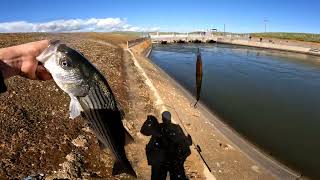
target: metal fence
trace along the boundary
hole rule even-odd
[[[133,47],[134,46],[144,41],[149,40],[150,40],[150,38],[148,35],[147,37],[143,37],[132,40],[127,41],[127,48]]]

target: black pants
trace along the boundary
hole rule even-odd
[[[170,175],[170,180],[187,180],[188,178],[186,177],[184,168],[183,163],[177,163],[174,162],[163,165],[153,165],[152,167],[152,171],[151,180],[166,180],[167,175],[168,171]]]

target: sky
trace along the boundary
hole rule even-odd
[[[236,32],[240,33],[261,32],[265,32],[265,23],[267,32],[295,32],[320,33],[320,0],[229,0],[159,0],[155,1],[147,0],[46,0],[0,0],[0,32],[30,32],[34,31],[41,32],[97,31],[168,31],[185,32],[199,30],[204,30],[216,28],[220,31],[224,31],[224,24],[226,32]]]

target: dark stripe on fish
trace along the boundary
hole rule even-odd
[[[123,159],[119,153],[118,152],[117,147],[115,147],[116,143],[110,138],[112,134],[111,133],[109,129],[104,123],[102,117],[103,119],[103,114],[107,114],[106,111],[114,111],[105,109],[106,107],[107,100],[108,100],[100,89],[96,86],[90,88],[90,90],[87,96],[85,97],[80,98],[80,105],[82,99],[87,106],[87,108],[84,108],[84,113],[87,114],[88,118],[90,122],[93,126],[96,133],[97,138],[104,144],[102,145],[109,147],[116,159],[122,161]],[[110,121],[120,121],[121,124],[121,119],[110,119]],[[118,143],[122,144],[121,142]],[[110,101],[109,104],[111,104]]]
[[[102,108],[100,109],[104,108],[105,104],[107,103],[106,100],[107,99],[104,99],[102,94],[100,90],[95,86],[94,89],[95,92],[93,93],[96,95],[96,99],[98,99],[99,103],[103,106],[98,108]]]
[[[92,123],[95,128],[96,134],[96,135],[100,140],[101,141],[105,144],[105,140],[102,138],[107,136],[107,133],[103,130],[105,129],[101,123],[102,120],[99,114],[96,110],[100,108],[97,108],[97,106],[98,103],[93,100],[89,97],[93,97],[92,96],[88,96],[84,98],[84,101],[87,102],[88,107],[90,107],[84,112],[86,113],[90,116],[90,120],[89,118],[90,123]]]
[[[98,127],[94,120],[96,119],[96,114],[95,116],[94,109],[90,106],[91,102],[89,103],[90,100],[86,98],[84,98],[82,99],[85,104],[87,104],[84,106],[89,107],[83,110],[85,110],[84,112],[91,125],[94,129],[96,131],[96,135],[99,140],[102,140],[103,135],[103,131]]]
[[[104,128],[103,121],[101,116],[97,110],[101,110],[104,109],[106,103],[106,99],[102,98],[105,96],[101,93],[103,93],[97,86],[93,86],[95,87],[92,87],[93,92],[88,95],[88,99],[90,100],[93,105],[94,113],[96,121],[93,123],[96,123],[98,127],[100,127],[99,129],[101,133],[102,137],[108,137],[107,134],[111,134],[108,130],[108,128]],[[105,145],[103,146],[107,146],[111,143],[111,139],[107,138],[107,144],[106,144],[105,140],[101,139],[99,140]],[[105,132],[106,131],[108,132]]]

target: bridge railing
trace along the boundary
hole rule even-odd
[[[127,41],[127,48],[133,47],[134,46],[144,41],[149,40],[150,40],[150,37],[142,37],[140,38],[139,38],[132,40]]]

